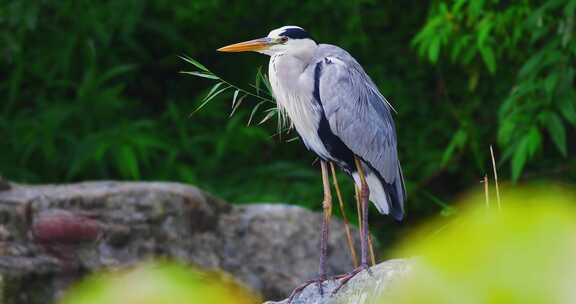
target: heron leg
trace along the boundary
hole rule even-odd
[[[328,162],[321,160],[321,168],[323,185],[324,197],[322,204],[323,212],[323,216],[321,232],[320,252],[319,277],[315,280],[307,281],[302,285],[293,290],[288,299],[288,303],[291,303],[295,296],[303,290],[309,285],[313,283],[316,283],[319,289],[320,294],[323,296],[324,291],[323,290],[322,283],[327,280],[327,267],[326,263],[330,221],[332,212],[332,199],[329,179]]]
[[[329,229],[332,210],[332,201],[330,185],[329,180],[328,165],[325,161],[321,161],[322,178],[323,182],[324,198],[322,205],[323,209],[322,235],[321,238],[321,250],[319,270],[319,283],[320,293],[323,294],[321,282],[326,280],[327,267],[326,266],[327,250],[329,234]]]
[[[359,160],[355,158],[356,165],[360,179],[360,190],[359,197],[362,215],[361,238],[361,266],[366,268],[368,265],[368,205],[369,191],[367,183],[365,177],[363,168]]]
[[[360,179],[360,189],[358,196],[360,202],[361,222],[361,262],[360,266],[344,276],[338,277],[340,284],[333,292],[333,294],[337,293],[347,282],[359,273],[366,269],[370,273],[368,262],[369,241],[368,218],[368,207],[369,189],[365,177],[362,165],[358,158],[355,157],[355,162]]]

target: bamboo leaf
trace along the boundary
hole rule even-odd
[[[215,84],[208,93],[202,100],[204,101],[205,100],[212,96],[213,93],[217,91],[217,90],[220,86],[224,85],[224,82],[220,82],[216,84]]]
[[[224,83],[220,83],[213,87],[211,91],[212,94],[209,93],[203,100],[201,104],[190,114],[193,115],[200,110],[209,102],[214,98],[222,93],[227,90],[231,88],[231,86],[227,86],[217,91],[215,91],[215,87],[217,88],[220,85]]]
[[[481,47],[485,46],[486,42],[490,36],[490,33],[494,24],[491,21],[492,19],[488,17],[485,17],[480,23],[478,27],[477,45],[481,48]]]
[[[447,147],[444,152],[441,163],[441,166],[444,166],[448,164],[448,163],[452,158],[455,152],[460,149],[466,144],[467,138],[467,134],[464,129],[460,129],[455,133]]]
[[[533,126],[530,130],[527,136],[527,142],[528,156],[529,158],[533,157],[537,150],[540,148],[541,144],[541,134],[539,130],[536,126]]]
[[[544,119],[544,122],[553,141],[560,153],[565,157],[567,156],[566,133],[565,127],[560,117],[555,113],[551,112],[547,112]]]
[[[513,154],[511,163],[512,169],[512,180],[517,181],[524,168],[525,165],[528,159],[533,157],[535,153],[541,145],[541,136],[540,132],[536,126],[533,126],[521,139]]]
[[[512,179],[513,181],[517,181],[524,167],[526,161],[527,155],[526,141],[524,138],[520,143],[519,145],[513,153],[511,164],[512,174]]]
[[[552,73],[545,79],[544,86],[545,90],[547,94],[550,98],[552,98],[554,91],[557,86],[558,80],[560,77],[560,73]]]
[[[260,125],[264,123],[274,116],[277,113],[273,111],[268,111],[268,112],[265,116],[258,124],[259,125]]]
[[[206,98],[204,102],[208,102],[217,96],[221,94],[227,90],[231,88],[231,86],[227,86],[215,92],[210,96]]]
[[[538,66],[540,65],[545,54],[545,52],[541,51],[540,51],[530,57],[523,65],[520,69],[518,73],[519,78],[527,78],[528,76],[537,74],[538,70]]]
[[[139,179],[140,175],[137,157],[133,149],[129,146],[125,145],[125,146],[120,147],[118,153],[115,158],[117,167],[123,176],[134,179]]]
[[[261,73],[261,67],[259,67],[256,75],[254,88],[256,89],[256,95],[260,95],[260,91]]]
[[[206,67],[199,62],[190,57],[183,55],[184,56],[179,56],[181,59],[185,61],[206,72],[210,72]]]
[[[273,97],[271,85],[267,76],[266,75],[262,75],[263,81],[266,87],[268,92],[266,93],[270,96]]]
[[[236,101],[239,93],[241,91],[238,89],[236,89],[233,96],[232,103],[232,108],[236,107],[235,106]]]
[[[129,64],[123,64],[125,65],[120,65],[112,68],[104,73],[99,77],[98,82],[103,83],[112,79],[117,76],[131,71],[135,69],[135,65]]]
[[[496,70],[496,62],[494,54],[492,48],[485,46],[483,46],[479,48],[479,49],[481,56],[488,69],[491,74],[494,74]]]
[[[248,95],[243,95],[243,96],[239,98],[237,102],[232,109],[231,113],[230,113],[229,117],[232,117],[243,101],[247,96]]]
[[[253,118],[258,109],[264,102],[265,101],[260,101],[252,110],[250,115],[249,118],[247,125],[249,126],[250,125]]]
[[[576,127],[576,105],[575,107],[576,102],[573,98],[573,96],[570,97],[565,99],[561,101],[561,103],[559,106],[560,111],[565,119],[571,123],[572,125]]]
[[[429,59],[432,63],[436,63],[438,60],[440,48],[440,40],[439,38],[435,38],[435,39],[431,41],[430,46],[428,50],[428,55]]]
[[[182,71],[179,73],[191,75],[199,77],[211,79],[217,80],[221,79],[219,77],[213,74],[203,73],[204,72],[188,71]]]

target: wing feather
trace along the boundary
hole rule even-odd
[[[316,64],[322,64],[322,71],[318,81],[318,95],[331,130],[354,153],[359,156],[379,173],[386,183],[390,184],[394,189],[400,204],[404,201],[405,193],[403,179],[397,153],[397,138],[392,114],[394,110],[356,60],[345,51],[335,46],[323,45],[317,53],[315,60]]]
[[[391,111],[392,109],[360,66],[350,55],[340,54],[340,56],[334,55],[324,57],[324,65],[322,74],[319,81],[319,96],[325,114],[329,122],[332,132],[336,135],[355,153],[371,164],[389,184],[393,182],[397,175],[398,165],[396,133]]]

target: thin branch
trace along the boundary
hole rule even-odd
[[[489,209],[490,209],[489,191],[489,180],[486,174],[481,182],[481,183],[485,184],[483,185],[485,194],[485,200],[486,208]]]
[[[496,192],[497,204],[498,210],[501,211],[501,202],[499,189],[498,178],[495,160],[494,153],[492,145],[490,145],[490,150],[493,168],[493,172],[495,181]]]
[[[232,83],[221,78],[219,80],[230,86],[235,88],[236,89],[241,91],[241,92],[250,96],[261,100],[264,101],[275,103],[276,102],[272,99],[266,98],[253,93],[239,87],[233,84]]]
[[[358,262],[356,253],[351,233],[347,216],[344,209],[344,205],[342,196],[338,182],[334,164],[330,161],[330,167],[334,186],[336,191],[337,197],[339,204],[340,211],[342,215],[345,227],[345,230],[348,246],[350,250],[352,261],[355,268],[358,267]]]
[[[368,237],[369,249],[371,260],[372,266],[375,266],[376,264],[375,254],[374,251],[373,247],[372,238],[371,234],[369,232]]]

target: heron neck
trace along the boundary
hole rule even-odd
[[[303,64],[304,62],[304,68],[307,66],[312,59],[314,55],[317,48],[317,44],[315,42],[311,41],[310,42],[310,43],[306,45],[306,47],[301,48],[296,52],[290,52],[286,55],[291,56],[296,58],[302,62]]]
[[[275,65],[276,73],[281,74],[283,79],[292,79],[296,78],[301,74],[302,74],[311,61],[313,56],[313,52],[308,53],[300,52],[295,54],[293,53],[282,53],[275,55],[271,57],[270,64]]]

